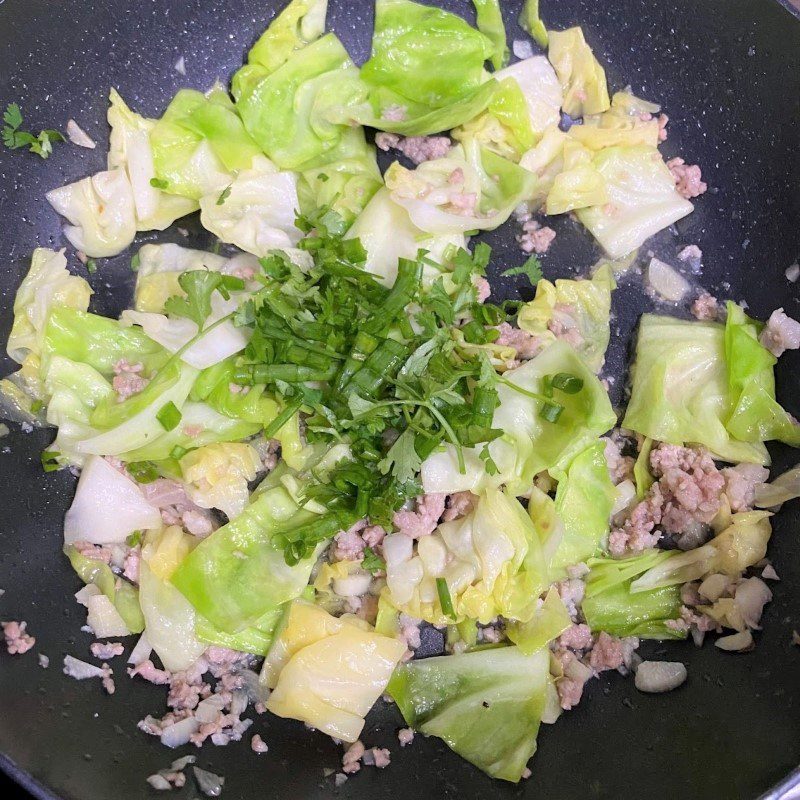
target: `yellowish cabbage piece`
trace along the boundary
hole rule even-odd
[[[575,119],[590,114],[598,114],[607,110],[610,106],[605,73],[586,42],[581,28],[575,27],[562,31],[549,31],[549,44],[548,57],[560,81],[564,94],[563,111]]]
[[[473,512],[466,517],[441,524],[431,535],[418,539],[415,550],[403,534],[392,534],[384,550],[387,566],[387,585],[384,593],[388,601],[402,611],[437,625],[452,624],[469,617],[486,624],[499,615],[512,619],[530,620],[536,609],[536,599],[547,584],[545,563],[533,523],[517,499],[502,491],[490,488],[480,498]],[[443,609],[437,585],[438,578],[445,580],[455,614],[454,619]]]
[[[588,280],[556,279],[555,284],[542,278],[537,285],[535,298],[520,309],[518,317],[519,327],[547,341],[555,341],[556,337],[549,327],[557,322],[562,329],[575,332],[574,336],[567,338],[590,369],[597,373],[602,369],[610,336],[610,321],[611,295],[616,286],[610,266],[606,263],[599,267],[592,278]]]
[[[55,306],[64,306],[82,311],[87,311],[92,290],[84,279],[70,274],[66,267],[67,262],[63,250],[58,252],[38,247],[33,253],[30,270],[20,285],[14,301],[14,320],[7,346],[8,354],[21,365],[29,354],[39,355],[46,323],[51,309]]]
[[[610,109],[601,114],[584,116],[583,125],[573,125],[568,132],[569,137],[594,150],[600,150],[606,147],[622,145],[636,145],[640,144],[657,147],[660,140],[660,128],[658,120],[652,117],[661,107],[638,98],[628,91],[621,91],[613,95]]]
[[[148,640],[155,650],[166,669],[173,671],[185,670],[193,664],[206,649],[206,645],[198,639],[195,633],[196,613],[191,604],[169,580],[177,567],[198,541],[177,526],[170,526],[159,534],[149,537],[142,551],[139,598],[146,625]]]
[[[347,617],[337,618],[305,601],[292,602],[284,628],[268,653],[261,680],[273,688],[266,705],[271,712],[281,717],[297,719],[340,740],[353,742],[357,740],[364,726],[364,717],[384,691],[393,672],[406,650],[405,643],[374,632],[367,623]]]
[[[189,496],[198,505],[204,508],[214,508],[222,510],[231,520],[241,513],[248,501],[248,482],[254,480],[259,470],[263,468],[257,452],[252,446],[246,443],[217,443],[194,449],[181,458],[180,463]]]

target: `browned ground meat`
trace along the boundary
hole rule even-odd
[[[405,137],[394,133],[378,132],[375,138],[375,143],[378,148],[384,151],[394,149],[399,151],[415,164],[420,164],[426,161],[445,157],[449,151],[452,142],[445,136],[417,136]]]
[[[544,226],[536,220],[531,219],[524,222],[522,226],[522,232],[517,238],[520,248],[526,253],[544,254],[548,251],[552,243],[556,237],[556,233],[552,228]]]
[[[672,174],[676,184],[676,188],[679,194],[684,198],[691,199],[700,195],[706,192],[708,187],[706,183],[702,181],[701,168],[697,165],[687,165],[683,158],[677,157],[667,161],[667,166]]]
[[[29,651],[35,644],[36,640],[26,632],[27,623],[24,621],[8,621],[1,623],[3,630],[7,652],[12,655],[23,654]]]
[[[416,511],[399,511],[394,514],[393,523],[397,530],[413,539],[417,539],[431,534],[436,527],[445,509],[445,494],[434,493],[422,495],[416,499]]]

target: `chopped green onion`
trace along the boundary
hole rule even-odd
[[[130,267],[133,272],[138,272],[140,265],[140,255],[141,254],[137,253],[131,258]]]
[[[455,620],[456,616],[449,588],[445,578],[439,576],[436,580],[436,586],[439,599],[444,614]]]
[[[155,463],[151,461],[143,461],[139,462],[131,462],[126,465],[127,472],[139,483],[151,483],[160,477],[158,469]]]
[[[177,460],[179,460],[185,455],[189,452],[188,449],[178,445],[177,445],[170,451],[170,458]]]
[[[232,189],[232,184],[229,184],[221,193],[216,201],[216,205],[220,206],[224,204],[225,202],[230,196]]]
[[[575,394],[582,390],[584,384],[583,379],[569,373],[558,373],[552,376],[552,386],[557,389],[567,394]]]
[[[31,404],[31,411],[34,415],[44,408],[44,403],[40,400],[36,399]]]
[[[182,414],[171,400],[157,412],[156,417],[159,422],[166,431],[170,431],[176,428],[182,419]]]
[[[167,189],[169,184],[167,180],[163,179],[155,178],[155,177],[150,180],[150,185],[154,188],[161,190]]]
[[[97,270],[97,262],[93,259],[89,259],[86,264],[86,267],[89,274],[94,274]]]
[[[126,544],[132,548],[142,544],[144,536],[144,532],[140,530],[135,531],[126,538]]]
[[[61,455],[59,451],[43,451],[41,454],[41,461],[44,472],[51,472],[60,469],[62,465],[58,461]]]
[[[540,410],[539,415],[542,418],[552,423],[557,422],[565,408],[561,405],[550,401],[546,401]]]

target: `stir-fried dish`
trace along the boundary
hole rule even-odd
[[[132,245],[139,231],[162,231],[193,212],[219,243],[209,252],[150,242],[130,255],[137,282],[130,308],[114,319],[92,313],[90,283],[67,268],[67,251],[37,250],[16,297],[8,351],[20,368],[0,383],[3,412],[15,423],[56,429],[42,466],[80,476],[64,529],[64,554],[84,585],[75,597],[86,609],[92,661],[67,656],[63,671],[77,679],[98,678],[109,693],[124,673],[166,687],[168,708],[137,723],[169,747],[248,740],[257,754],[270,746],[250,728],[261,713],[295,719],[345,745],[337,786],[363,765],[387,767],[391,751],[369,745],[365,716],[377,704],[396,704],[399,746],[411,745],[416,732],[439,739],[492,777],[514,782],[530,777],[539,729],[579,703],[586,682],[607,669],[633,675],[640,691],[669,691],[688,678],[681,662],[643,660],[635,653],[641,640],[717,637],[717,648],[751,650],[776,571],[766,557],[774,509],[800,493],[797,469],[769,483],[767,440],[800,445],[800,425],[776,400],[773,367],[784,349],[800,347],[800,325],[777,309],[765,323],[698,288],[699,245],[683,242],[671,259],[641,259],[639,247],[691,211],[706,188],[699,167],[659,153],[669,122],[658,106],[623,88],[613,93],[580,28],[548,30],[529,0],[521,20],[531,37],[508,44],[499,0],[476,0],[477,28],[450,12],[404,0],[377,0],[371,58],[359,69],[326,23],[327,0],[293,0],[258,39],[228,86],[178,91],[159,120],[138,115],[111,89],[108,169],[47,193],[75,257],[91,272]],[[640,281],[655,310],[640,318],[626,408],[612,408],[608,385],[624,377],[604,372],[617,281]],[[569,214],[598,244],[598,263],[577,265],[574,278],[548,281],[544,255],[556,236],[546,217]],[[25,134],[16,104],[5,113],[4,145],[47,156],[62,137],[56,130]],[[520,251],[500,264],[478,234],[505,225],[513,229]],[[3,622],[8,653],[26,653],[36,644],[24,622]],[[147,779],[158,790],[183,785],[190,755]],[[532,298],[494,303],[486,269]],[[219,795],[223,779],[195,767],[200,790]],[[95,144],[72,120],[67,135],[79,147]],[[394,158],[382,174],[375,156],[378,148]]]

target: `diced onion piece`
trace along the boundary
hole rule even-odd
[[[341,597],[357,597],[362,595],[368,590],[372,580],[371,574],[363,571],[358,571],[344,578],[333,579],[332,586],[334,593]]]
[[[673,690],[685,682],[688,674],[685,666],[679,662],[666,662],[644,661],[638,667],[636,672],[635,685],[638,690],[649,693],[660,693]]]
[[[189,742],[191,735],[198,731],[200,727],[200,721],[193,717],[188,717],[164,729],[160,737],[161,743],[167,747],[174,748],[181,746]]]
[[[647,269],[646,281],[648,286],[658,295],[666,301],[677,303],[683,299],[690,290],[690,283],[672,267],[656,258],[652,258]]]
[[[394,534],[386,537],[383,542],[383,549],[384,559],[387,565],[391,566],[411,559],[413,548],[413,542],[409,537],[402,534]]]
[[[742,652],[751,649],[754,645],[754,641],[751,633],[748,629],[732,635],[721,637],[716,640],[715,645],[719,649],[730,652]]]

